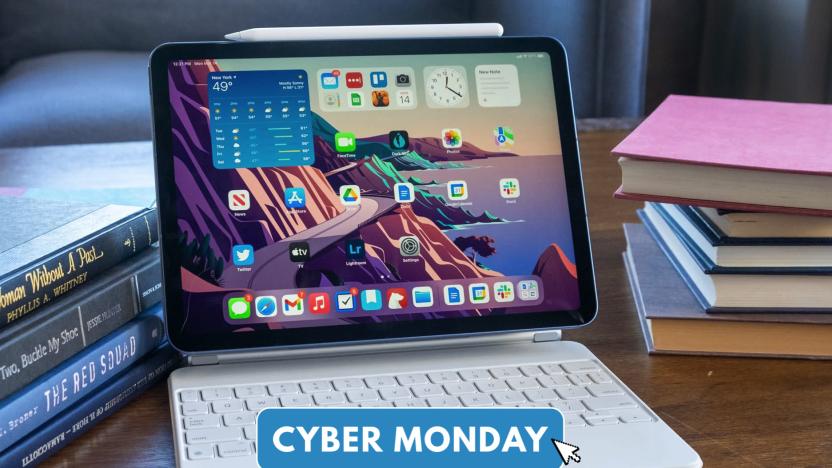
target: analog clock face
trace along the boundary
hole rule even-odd
[[[426,69],[425,74],[427,100],[430,107],[464,107],[468,105],[468,88],[464,67],[448,66],[440,66]]]

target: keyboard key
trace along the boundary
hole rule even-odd
[[[467,369],[459,372],[459,374],[463,380],[468,381],[487,380],[492,378],[491,374],[487,370],[483,369]]]
[[[448,383],[443,386],[448,395],[459,395],[477,393],[474,385],[468,382],[451,382],[453,383]]]
[[[411,388],[412,391],[415,396],[424,398],[434,396],[438,396],[445,395],[445,392],[443,386],[438,384],[428,384],[424,385],[416,385]]]
[[[405,387],[393,387],[391,388],[383,388],[379,390],[380,395],[382,399],[390,401],[394,400],[410,398],[413,397],[409,389]]]
[[[187,455],[188,459],[193,460],[201,460],[214,458],[214,446],[211,444],[207,444],[203,445],[195,445],[187,447]]]
[[[624,394],[623,389],[616,385],[611,383],[605,384],[591,384],[586,387],[588,391],[597,397],[610,396],[620,395]]]
[[[487,393],[492,393],[496,391],[502,391],[509,390],[508,385],[504,381],[500,380],[487,380],[485,381],[479,381],[475,382],[475,385],[480,392]]]
[[[235,387],[234,392],[237,398],[246,398],[266,395],[266,390],[265,386],[261,385],[248,385],[246,386]]]
[[[619,423],[619,419],[615,417],[609,416],[611,417],[587,419],[587,421],[591,426],[612,425]]]
[[[461,380],[459,376],[456,372],[450,371],[446,371],[440,372],[429,373],[428,376],[433,383],[440,384],[451,382],[457,382]]]
[[[529,401],[534,402],[546,402],[555,400],[559,399],[557,395],[554,390],[546,388],[542,389],[531,389],[524,392]]]
[[[190,430],[185,432],[185,437],[188,444],[200,444],[240,440],[242,437],[242,432],[240,428],[234,427],[229,427],[227,428],[222,428],[198,430]]]
[[[323,392],[319,393],[313,394],[313,399],[317,405],[325,406],[338,405],[346,403],[346,398],[343,392]]]
[[[287,407],[305,407],[312,406],[312,400],[310,396],[302,394],[298,394],[296,395],[285,395],[280,397],[280,402],[282,406]]]
[[[520,366],[520,369],[523,374],[528,377],[536,377],[544,374],[543,370],[539,366],[533,365],[529,365],[525,366]]]
[[[460,401],[458,397],[452,396],[440,396],[436,397],[428,398],[428,404],[432,407],[458,407],[462,406]]]
[[[540,367],[547,375],[560,375],[565,374],[563,370],[558,364],[551,363],[547,364],[541,364]]]
[[[538,382],[544,387],[549,388],[564,386],[570,386],[573,384],[563,375],[549,375],[541,376],[537,377]]]
[[[365,402],[360,404],[361,407],[392,407],[393,403],[389,401],[372,401],[370,402]]]
[[[514,378],[510,378],[506,379],[506,383],[514,390],[522,390],[535,388],[539,388],[540,386],[539,382],[535,378],[529,377],[518,377]]]
[[[397,386],[397,382],[393,377],[389,376],[375,376],[373,377],[368,377],[364,379],[368,387],[374,389],[390,387],[394,387]]]
[[[332,384],[329,381],[322,380],[318,381],[303,382],[300,384],[301,390],[305,393],[313,393],[331,391],[333,390]]]
[[[298,384],[294,383],[279,383],[273,384],[267,386],[268,391],[271,396],[280,396],[288,394],[296,394],[300,392],[300,388]]]
[[[182,411],[183,416],[190,416],[208,414],[209,408],[207,404],[202,402],[186,402],[181,405]]]
[[[516,404],[521,403],[526,401],[525,396],[521,392],[515,391],[503,391],[501,392],[495,392],[491,395],[497,404],[503,405]]]
[[[565,427],[582,427],[586,426],[586,421],[578,414],[565,414],[564,417]]]
[[[475,393],[477,394],[464,395],[460,397],[460,400],[463,405],[467,407],[485,407],[494,406],[494,400],[487,394],[479,393]]]
[[[603,372],[592,372],[587,374],[595,383],[608,383],[613,382],[611,378],[607,373]]]
[[[649,422],[654,421],[652,417],[644,411],[638,408],[632,408],[634,409],[618,410],[611,410],[612,414],[619,417],[620,420],[625,423]]]
[[[228,458],[233,457],[248,456],[252,454],[251,445],[248,441],[239,441],[237,442],[226,442],[218,445],[218,450],[220,457]]]
[[[224,401],[216,401],[211,404],[211,408],[213,413],[222,414],[239,412],[243,411],[243,402],[239,400],[228,400]]]
[[[184,427],[186,430],[195,429],[202,429],[220,427],[220,419],[218,415],[201,415],[197,416],[186,416],[183,420]]]
[[[567,376],[569,380],[572,384],[577,385],[583,386],[588,385],[594,383],[591,379],[587,374],[571,374]]]
[[[362,389],[356,390],[347,391],[346,395],[350,402],[358,402],[375,401],[379,400],[379,396],[378,391],[370,389]]]
[[[585,389],[581,387],[573,386],[567,387],[559,387],[555,390],[562,399],[581,399],[590,397],[589,393]]]
[[[345,391],[350,390],[361,389],[366,388],[362,379],[358,378],[347,378],[345,379],[334,379],[332,383],[335,389],[339,391]]]
[[[629,396],[623,395],[618,396],[588,398],[582,401],[591,411],[598,411],[625,408],[634,408],[638,405]]]
[[[199,392],[195,390],[183,390],[179,392],[180,402],[194,402],[199,400]]]
[[[397,376],[396,378],[400,385],[409,387],[416,385],[429,384],[429,380],[425,374],[408,374]]]
[[[515,367],[501,367],[499,368],[491,369],[491,373],[495,378],[500,379],[504,379],[512,377],[521,377],[522,375],[521,371]]]
[[[251,425],[243,427],[244,435],[245,439],[250,440],[255,440],[257,436],[257,432],[256,425]]]
[[[212,388],[212,389],[201,390],[202,399],[206,401],[224,400],[228,400],[232,398],[232,393],[231,389],[227,388]]]
[[[549,403],[550,406],[559,410],[564,413],[581,413],[586,411],[586,407],[578,400],[556,400]]]
[[[394,401],[394,406],[399,407],[424,407],[428,406],[425,399],[404,399],[402,400],[398,400]]]
[[[580,361],[576,362],[572,362],[560,364],[563,370],[568,373],[583,373],[596,372],[601,370],[598,365],[591,361]]]
[[[245,412],[243,413],[231,414],[227,414],[223,416],[223,421],[226,426],[243,426],[253,424],[255,423],[256,413],[250,412]]]
[[[272,407],[279,407],[277,399],[272,397],[258,397],[256,398],[250,398],[245,400],[246,408],[251,411],[258,411],[265,408]]]
[[[588,411],[581,414],[586,420],[611,417],[614,415],[608,411]]]

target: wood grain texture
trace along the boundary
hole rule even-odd
[[[584,343],[686,440],[699,452],[706,466],[829,466],[832,452],[832,363],[773,359],[671,356],[647,356],[621,257],[625,245],[621,223],[637,221],[635,210],[640,204],[612,199],[620,180],[617,164],[609,151],[625,136],[623,132],[581,133],[580,139],[599,297],[599,317],[585,329],[567,331],[564,338]],[[118,413],[94,428],[43,465],[49,467],[102,466],[149,467],[174,465],[166,387],[160,384]],[[152,158],[149,144],[120,145],[93,145],[96,158],[115,158],[110,163],[143,175]],[[23,152],[37,158],[37,150],[0,150],[0,185],[9,185],[11,159],[18,167]],[[40,174],[39,184],[59,180],[78,184],[68,164],[61,164],[61,174]],[[68,157],[55,150],[55,157]]]

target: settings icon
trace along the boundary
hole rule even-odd
[[[418,256],[420,252],[420,243],[418,237],[414,236],[403,236],[399,238],[400,246],[400,251],[401,255],[405,257],[409,257]]]

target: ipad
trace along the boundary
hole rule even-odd
[[[550,38],[459,39],[315,42],[166,44],[152,52],[150,72],[167,325],[172,344],[185,352],[214,351],[570,327],[589,323],[597,309],[566,56],[562,45]]]

